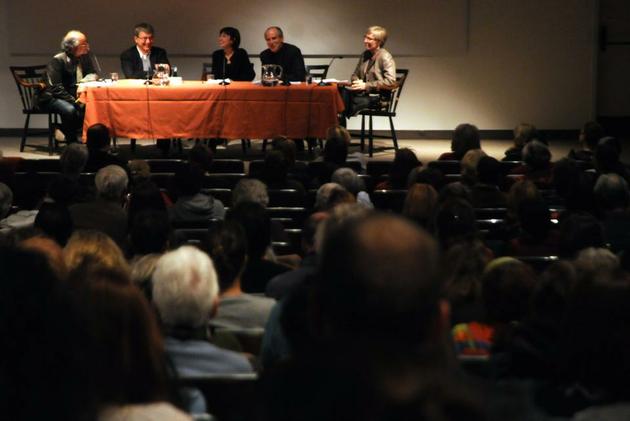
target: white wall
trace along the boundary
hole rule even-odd
[[[396,126],[399,130],[449,130],[463,121],[475,123],[482,129],[507,129],[522,121],[531,122],[543,129],[577,129],[585,121],[594,117],[595,79],[595,56],[596,52],[594,22],[597,0],[564,0],[560,2],[541,0],[470,0],[469,43],[468,52],[447,56],[397,57],[397,67],[410,68],[410,75],[401,100]],[[7,70],[0,72],[0,128],[19,128],[23,123],[16,89],[7,69],[9,65],[46,63],[51,56],[9,56],[6,9],[9,0],[0,0],[0,67]],[[195,79],[199,77],[202,57],[177,57],[177,51],[170,51],[173,63],[178,65],[183,78]],[[347,78],[355,65],[355,58],[335,61],[330,71],[332,77]],[[118,58],[98,56],[104,71],[118,70]],[[38,42],[37,28],[33,28],[33,42]],[[357,54],[363,49],[359,41],[357,45]],[[385,124],[378,123],[377,128],[386,128]],[[38,127],[45,126],[42,118]]]

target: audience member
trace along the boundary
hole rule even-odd
[[[490,356],[494,348],[505,346],[502,342],[507,340],[514,325],[522,320],[529,313],[530,298],[534,290],[536,283],[534,272],[529,266],[511,257],[502,257],[488,263],[481,279],[481,294],[484,312],[484,317],[478,320],[472,320],[468,323],[456,324],[452,330],[453,340],[457,355],[464,356]]]
[[[477,181],[473,185],[471,189],[472,193],[472,205],[477,208],[501,208],[506,206],[506,198],[504,193],[500,191],[499,187],[502,180],[501,166],[495,158],[487,156],[483,156],[479,160],[476,167]]]
[[[375,189],[406,189],[408,185],[408,178],[409,174],[412,169],[422,165],[413,151],[407,148],[403,148],[397,150],[392,164],[390,168],[388,179],[376,185]]]
[[[93,201],[75,204],[69,207],[75,229],[92,229],[101,231],[111,237],[124,251],[127,246],[127,214],[122,206],[128,183],[128,176],[124,169],[117,165],[109,165],[100,169],[95,176],[95,184],[97,196]]]
[[[574,148],[569,152],[568,157],[575,160],[588,162],[591,165],[594,157],[594,152],[600,139],[604,136],[604,131],[602,126],[598,123],[594,121],[586,122],[580,132],[579,139],[579,148]]]
[[[615,173],[622,177],[628,182],[630,183],[630,172],[628,169],[620,160],[622,149],[621,143],[618,139],[611,137],[605,137],[600,139],[595,150],[595,167],[598,174],[602,174]]]
[[[91,362],[91,385],[94,389],[95,406],[99,415],[98,419],[107,420],[132,419],[160,419],[189,420],[189,416],[168,403],[174,399],[163,342],[154,313],[140,291],[129,282],[128,274],[109,269],[92,268],[84,273],[90,281],[82,283],[77,296],[87,339],[86,353]]]
[[[164,252],[169,248],[172,232],[167,213],[164,211],[147,209],[136,213],[131,223],[130,232],[130,246],[131,254],[137,258],[144,255]]]
[[[536,128],[534,125],[526,123],[521,123],[513,129],[514,143],[510,148],[505,151],[505,155],[502,161],[522,161],[522,150],[525,144],[532,140],[536,139],[538,135]]]
[[[96,123],[88,128],[87,133],[86,143],[88,151],[88,159],[85,165],[85,172],[96,172],[105,167],[111,165],[118,165],[127,171],[127,166],[126,162],[111,154],[109,149],[111,140],[108,127],[100,123]]]
[[[67,207],[56,203],[46,203],[43,204],[34,220],[34,226],[39,229],[45,234],[57,242],[59,246],[64,247],[73,232],[74,228],[72,217]]]
[[[457,126],[453,132],[451,146],[451,152],[443,153],[437,160],[461,160],[465,154],[467,152],[472,149],[481,149],[480,135],[477,127],[471,124],[465,123]]]
[[[36,217],[38,213],[37,209],[30,210],[28,209],[19,210],[16,212],[10,214],[11,207],[13,203],[14,197],[12,190],[5,183],[0,183],[0,234],[5,234],[13,230],[33,226]]]
[[[614,252],[618,252],[622,250],[630,250],[630,215],[629,211],[630,201],[630,190],[627,183],[624,178],[616,174],[613,173],[609,174],[603,174],[598,177],[594,190],[595,202],[597,203],[606,241]]]
[[[233,352],[220,349],[208,342],[207,324],[215,313],[218,303],[219,286],[213,263],[205,253],[191,246],[183,246],[162,256],[158,261],[152,278],[153,286],[153,302],[159,314],[165,334],[165,350],[171,358],[180,377],[188,377],[216,373],[242,373],[251,372],[252,368],[245,357]]]
[[[483,150],[479,149],[471,149],[464,154],[460,161],[460,170],[462,178],[462,182],[467,185],[472,186],[477,182],[477,167],[479,162],[481,158],[487,156],[487,155]]]
[[[64,258],[69,271],[73,271],[81,267],[96,266],[125,272],[129,272],[129,266],[121,250],[112,239],[102,232],[93,230],[75,230],[64,248]]]
[[[219,302],[217,313],[210,321],[210,325],[217,328],[236,330],[245,329],[263,329],[266,323],[275,301],[271,299],[244,293],[241,288],[241,278],[247,261],[247,241],[242,227],[235,222],[227,221],[212,227],[209,236],[209,254],[213,261],[217,272],[219,283]]]
[[[243,202],[251,202],[260,204],[262,207],[266,208],[269,203],[269,199],[267,187],[262,181],[254,178],[246,178],[241,180],[240,180],[232,190],[232,199],[231,197],[232,206],[236,206]]]
[[[289,270],[289,268],[274,262],[265,258],[266,253],[271,244],[271,220],[266,210],[259,204],[251,202],[243,202],[230,209],[226,219],[241,225],[244,230],[247,240],[247,254],[248,258],[244,273],[241,278],[243,291],[251,293],[263,293],[268,282],[273,277]]]
[[[366,190],[365,184],[355,171],[350,168],[342,167],[336,170],[332,175],[331,182],[339,184],[355,197],[356,202],[371,209],[374,207]]]
[[[210,221],[212,219],[223,219],[225,214],[225,209],[222,202],[208,194],[202,192],[203,176],[203,172],[199,167],[192,165],[188,165],[176,171],[174,179],[176,186],[178,196],[174,205],[168,209],[170,219],[174,225],[189,223],[202,223]]]
[[[428,184],[415,183],[409,187],[403,206],[402,215],[414,222],[424,229],[430,230],[434,215],[438,205],[438,195],[434,188]]]

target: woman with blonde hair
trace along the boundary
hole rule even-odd
[[[121,250],[111,238],[102,232],[94,230],[78,230],[73,233],[64,249],[64,259],[70,272],[75,270],[84,265],[97,265],[101,267],[109,269],[120,270],[126,273],[130,272],[129,266]]]
[[[379,104],[373,102],[369,94],[378,94],[374,97],[378,102],[389,99],[391,91],[396,88],[396,64],[391,54],[384,47],[388,36],[386,28],[379,26],[369,26],[363,39],[365,50],[361,55],[358,63],[351,77],[352,84],[344,92],[344,99],[346,103],[345,117],[350,117],[362,110]]]

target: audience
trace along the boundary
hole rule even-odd
[[[287,187],[292,177],[313,187],[328,179],[308,201],[304,215],[290,221],[292,228],[302,221],[301,262],[294,271],[278,263],[287,257],[274,255],[271,238],[274,225],[284,236],[286,219],[270,221],[268,187],[258,179],[242,179],[233,189],[226,222],[222,203],[202,191],[204,173],[212,171],[212,152],[203,145],[196,146],[176,173],[175,206],[151,179],[147,161],[130,163],[132,183],[121,165],[104,165],[94,178],[95,200],[85,184],[86,147],[71,144],[60,159],[61,174],[54,179],[34,172],[0,186],[0,265],[2,272],[0,325],[6,342],[0,374],[0,411],[14,419],[189,419],[178,407],[197,415],[207,411],[199,388],[176,389],[174,376],[187,385],[198,384],[194,377],[216,375],[252,376],[259,357],[264,369],[261,383],[247,383],[260,399],[255,403],[244,395],[242,403],[256,409],[261,419],[527,419],[530,412],[576,420],[627,418],[628,389],[623,334],[630,264],[628,168],[621,162],[621,140],[602,137],[603,129],[591,122],[582,128],[581,147],[556,163],[532,125],[520,124],[504,160],[521,154],[524,164],[511,187],[503,180],[503,165],[480,150],[479,133],[472,125],[460,125],[453,137],[453,157],[461,162],[462,181],[452,182],[433,166],[423,168],[412,150],[399,149],[385,188],[408,189],[401,217],[371,211],[367,187],[360,175],[345,166],[350,135],[340,128],[330,129],[322,174],[309,174],[304,163],[296,163],[294,142],[283,138],[274,139],[263,178],[273,187]],[[109,160],[106,127],[91,127],[90,159]],[[226,343],[229,332],[263,334],[263,341],[242,354],[219,348],[246,350]],[[20,228],[6,223],[23,216],[26,209],[32,220]],[[200,235],[192,241],[181,227],[194,227]]]
[[[88,128],[86,142],[88,153],[88,158],[84,168],[86,172],[98,172],[100,169],[110,165],[117,165],[126,170],[127,170],[127,163],[114,155],[112,155],[109,149],[111,140],[109,130],[105,125],[98,123]]]

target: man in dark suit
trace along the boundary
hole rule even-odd
[[[139,23],[134,28],[134,39],[135,45],[123,52],[120,57],[122,70],[125,77],[129,78],[144,79],[153,76],[155,64],[170,64],[165,50],[161,48],[153,46],[154,38],[154,29],[152,25],[147,23]]]
[[[149,79],[153,77],[155,64],[170,64],[167,55],[166,50],[153,46],[154,38],[154,29],[152,25],[148,23],[140,23],[134,26],[134,41],[135,45],[124,51],[120,57],[122,70],[125,78],[145,79]],[[157,139],[157,147],[165,154],[167,154],[170,146],[170,139]]]

